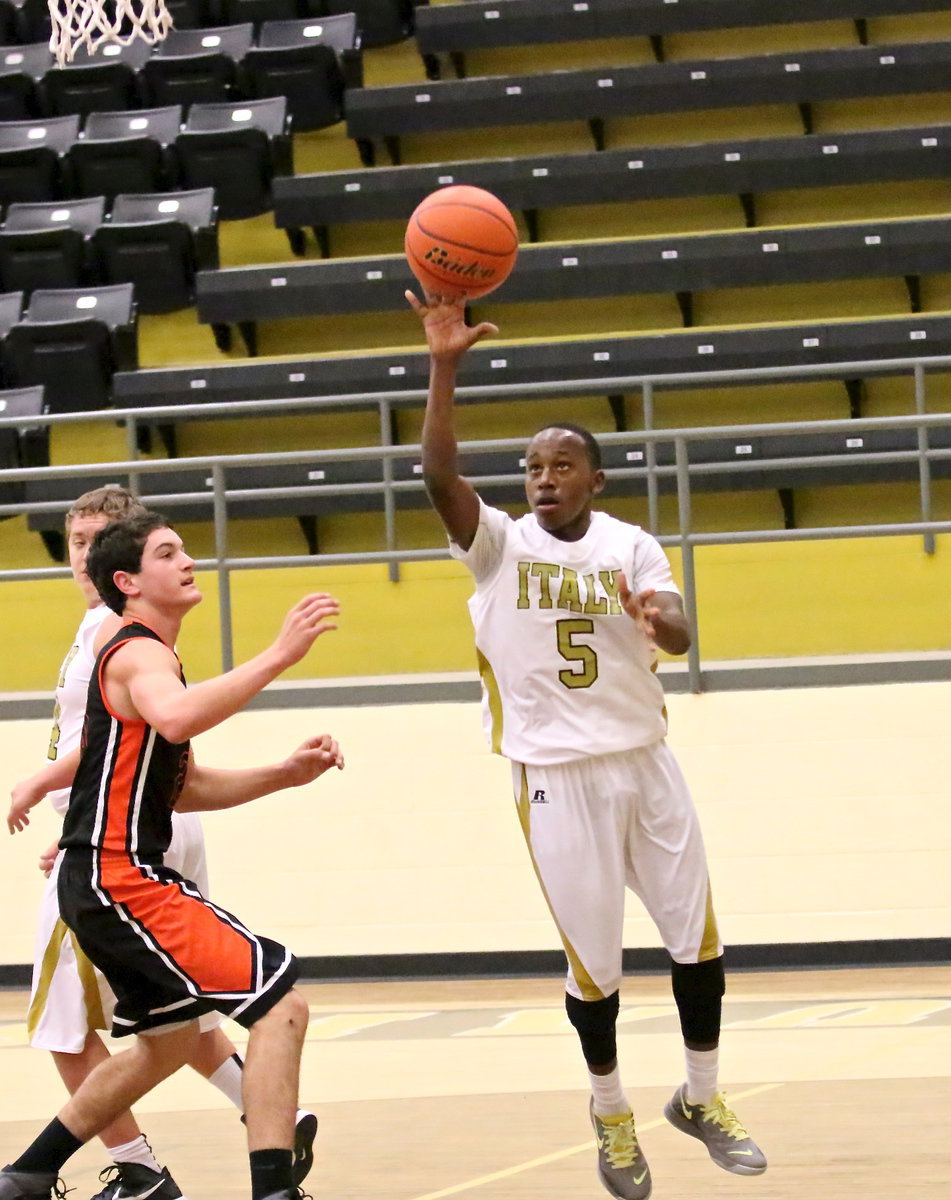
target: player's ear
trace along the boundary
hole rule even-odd
[[[598,495],[603,491],[606,480],[604,471],[601,469],[597,469],[594,474],[592,484],[592,495]]]
[[[114,572],[113,581],[117,589],[123,594],[127,596],[135,596],[139,594],[140,590],[138,586],[135,582],[132,574],[123,570]]]

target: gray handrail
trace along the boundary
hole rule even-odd
[[[951,458],[951,450],[930,447],[927,430],[951,426],[951,413],[926,413],[926,371],[951,369],[951,355],[746,370],[629,376],[516,385],[458,388],[459,400],[585,395],[641,389],[646,423],[652,426],[660,389],[723,383],[758,383],[799,377],[852,378],[859,374],[908,374],[914,413],[901,416],[640,430],[595,435],[602,444],[645,444],[646,468],[614,469],[611,477],[647,479],[649,523],[657,530],[658,479],[676,478],[678,532],[658,535],[658,541],[681,550],[685,600],[694,637],[687,658],[690,690],[701,690],[701,653],[697,633],[694,552],[695,546],[912,534],[923,536],[925,552],[934,553],[934,534],[951,532],[951,523],[931,520],[931,462]],[[396,580],[400,563],[448,558],[446,547],[401,551],[395,546],[395,497],[399,492],[423,490],[422,480],[396,480],[393,475],[393,460],[421,456],[419,445],[389,445],[390,415],[395,406],[425,402],[425,391],[409,390],[349,395],[124,408],[89,412],[0,418],[0,428],[124,420],[130,457],[123,461],[0,470],[0,483],[102,474],[129,476],[134,488],[137,477],[191,469],[211,472],[209,492],[150,496],[150,502],[163,507],[211,498],[215,533],[215,556],[197,561],[199,568],[218,572],[222,667],[233,665],[230,573],[235,570],[383,562]],[[724,470],[723,464],[690,462],[690,443],[733,438],[869,431],[915,429],[917,450],[782,457],[783,465],[808,467],[846,461],[851,463],[918,462],[921,517],[920,521],[797,529],[742,530],[699,534],[692,530],[691,477]],[[167,420],[338,409],[344,406],[376,407],[380,415],[380,444],[336,449],[148,460],[138,456],[138,428]],[[229,501],[255,496],[340,495],[357,492],[383,493],[386,547],[383,551],[325,555],[230,557],[227,540]],[[255,491],[227,488],[228,468],[327,461],[357,461],[369,458],[380,460],[383,481]],[[65,568],[0,570],[0,582],[59,578],[69,574]],[[524,448],[524,437],[460,442],[461,453]],[[0,516],[62,510],[63,502],[39,501],[28,504],[0,504]],[[731,462],[730,473],[758,472],[775,459]],[[521,475],[471,476],[473,484],[519,482]],[[675,465],[657,464],[656,446],[673,443]]]

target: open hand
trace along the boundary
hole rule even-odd
[[[407,300],[422,321],[430,351],[434,357],[458,360],[473,345],[483,337],[498,334],[498,327],[486,321],[470,328],[465,322],[466,296],[446,296],[425,291],[425,301],[420,301],[411,290],[404,293]]]
[[[291,608],[286,617],[274,645],[288,666],[303,658],[320,635],[338,628],[331,619],[339,614],[339,602],[327,593],[315,593],[307,595]]]
[[[11,803],[7,818],[8,829],[11,834],[24,830],[30,823],[28,813],[44,796],[45,792],[39,791],[27,780],[15,785],[11,792]]]

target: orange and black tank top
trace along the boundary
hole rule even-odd
[[[162,641],[158,634],[142,623],[131,621],[121,627],[99,654],[89,687],[83,730],[81,757],[73,783],[60,844],[62,848],[89,848],[106,853],[120,852],[142,863],[159,865],[172,837],[171,812],[184,782],[189,756],[189,743],[171,744],[143,719],[122,719],[111,710],[104,696],[103,674],[106,663],[119,647],[138,637]]]

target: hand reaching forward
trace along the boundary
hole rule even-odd
[[[330,619],[339,614],[339,603],[327,593],[313,593],[306,596],[290,609],[274,642],[274,648],[288,667],[303,658],[320,635],[338,628]]]
[[[661,609],[648,603],[655,594],[655,589],[646,589],[639,593],[632,592],[622,571],[617,575],[618,591],[618,599],[624,610],[632,619],[647,639],[651,650],[657,650],[656,634],[654,619],[661,614]]]
[[[404,294],[413,309],[422,320],[430,352],[434,358],[458,360],[481,338],[499,333],[497,326],[486,321],[472,327],[465,324],[465,297],[448,297],[428,292],[424,293],[426,302],[421,302],[412,291],[407,290]]]
[[[54,841],[40,856],[38,864],[39,868],[45,877],[49,878],[59,851],[59,846],[58,841]]]
[[[329,735],[320,735],[305,741],[283,764],[288,777],[286,787],[298,786],[311,782],[331,768],[343,769],[345,764],[337,741]]]

